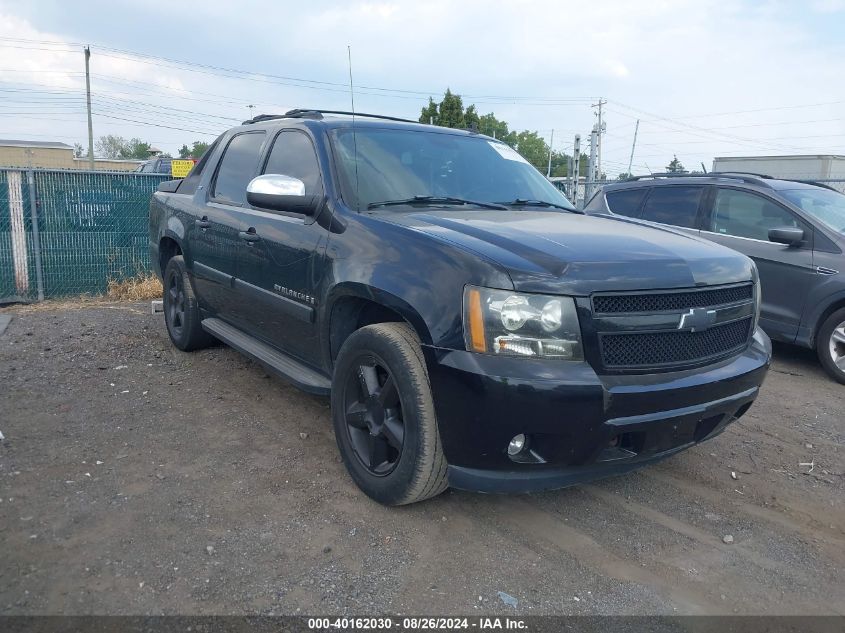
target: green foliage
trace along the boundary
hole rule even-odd
[[[138,138],[134,138],[129,140],[122,149],[120,158],[125,159],[140,159],[142,160],[150,158],[150,143],[144,142]]]
[[[201,141],[194,141],[190,148],[185,144],[178,150],[179,158],[184,159],[190,158],[199,159],[209,147],[209,143]]]
[[[628,179],[632,177],[632,174],[628,172],[623,172],[619,174],[618,175],[616,179],[619,181],[622,181]]]
[[[439,119],[438,104],[430,96],[429,100],[429,104],[423,108],[419,120],[420,122],[430,124],[439,125]]]
[[[673,155],[673,160],[667,165],[665,169],[667,173],[687,173],[687,171],[682,164],[678,159],[676,155]]]
[[[150,144],[142,141],[138,138],[134,138],[127,141],[123,137],[114,135],[107,135],[100,137],[96,144],[96,154],[104,158],[117,159],[139,159],[143,160],[150,158]]]

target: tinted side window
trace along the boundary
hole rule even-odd
[[[314,148],[310,139],[303,133],[296,131],[283,131],[275,139],[270,155],[263,173],[268,174],[280,174],[290,176],[302,180],[305,185],[306,194],[310,195],[323,191],[319,166]]]
[[[769,228],[784,227],[793,227],[804,228],[789,211],[764,197],[744,191],[720,188],[716,195],[712,216],[710,222],[709,230],[716,233],[767,241]]]
[[[226,148],[220,163],[214,186],[213,197],[219,200],[239,204],[246,204],[246,187],[250,180],[254,177],[260,157],[260,149],[264,139],[264,132],[258,133],[245,133],[233,137]]]
[[[703,191],[703,187],[669,186],[664,186],[653,188],[645,203],[642,214],[640,219],[676,226],[690,228],[696,228],[696,219],[700,201]]]
[[[614,213],[631,217],[639,217],[640,207],[644,197],[648,191],[647,187],[632,189],[610,192],[606,196],[609,209]]]

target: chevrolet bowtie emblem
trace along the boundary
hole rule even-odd
[[[678,327],[679,330],[687,330],[693,332],[705,331],[711,327],[716,321],[717,314],[716,310],[709,310],[705,308],[692,308],[686,313],[681,315],[680,321]]]

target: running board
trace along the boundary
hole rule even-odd
[[[258,362],[270,371],[291,383],[295,386],[307,392],[322,395],[329,395],[331,388],[331,383],[329,379],[303,364],[299,361],[294,359],[217,318],[208,318],[201,321],[203,329],[233,348]]]

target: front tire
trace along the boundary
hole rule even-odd
[[[185,264],[183,256],[179,255],[171,258],[167,263],[163,277],[164,283],[163,305],[166,325],[168,333],[173,344],[179,349],[186,352],[204,348],[214,344],[215,339],[202,328],[200,311]]]
[[[383,323],[364,327],[354,333],[346,340],[337,358],[332,385],[332,415],[336,439],[343,460],[353,480],[369,497],[385,505],[401,505],[420,501],[437,495],[447,488],[447,465],[439,436],[429,380],[419,340],[413,330],[406,323]]]
[[[826,371],[832,378],[840,383],[845,384],[845,307],[830,315],[824,322],[819,330],[816,346],[818,355],[822,365]]]

